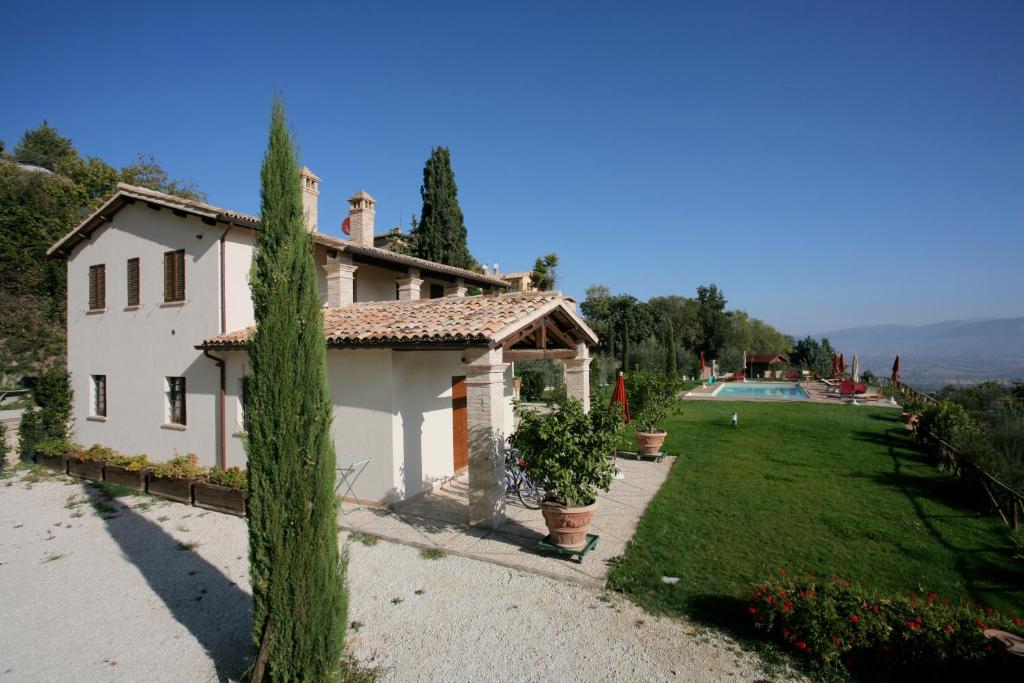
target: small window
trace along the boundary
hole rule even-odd
[[[127,306],[140,306],[140,289],[139,285],[140,269],[140,258],[132,258],[127,260]]]
[[[186,425],[186,381],[184,377],[166,377],[167,422],[176,425]]]
[[[105,309],[105,264],[89,266],[89,309],[94,311]]]
[[[431,283],[430,286],[430,299],[443,298],[445,289],[443,285]]]
[[[164,302],[185,302],[185,265],[184,250],[179,250],[164,253]]]
[[[90,409],[90,415],[94,417],[107,417],[107,384],[105,375],[91,375],[91,382]]]

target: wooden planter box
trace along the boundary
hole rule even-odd
[[[68,456],[67,460],[68,474],[79,476],[88,479],[98,481],[102,481],[104,472],[104,463],[100,461],[84,460],[74,456]]]
[[[46,456],[37,453],[35,456],[36,463],[46,468],[63,474],[67,474],[68,468],[66,455],[56,456]]]
[[[147,485],[149,494],[160,496],[172,500],[188,504],[192,504],[193,500],[192,495],[193,482],[187,479],[167,478],[159,478],[149,474],[147,477]]]
[[[246,494],[244,490],[202,482],[196,482],[193,487],[194,493],[194,504],[198,507],[244,517],[246,513]]]
[[[142,492],[146,492],[146,478],[149,471],[148,469],[133,471],[117,465],[107,465],[105,468],[105,479],[109,482],[126,486],[135,490]]]

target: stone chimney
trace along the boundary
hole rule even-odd
[[[370,247],[374,246],[374,222],[376,201],[365,190],[360,190],[348,199],[349,204],[350,238],[353,243]]]
[[[318,226],[318,200],[320,180],[309,168],[304,166],[300,172],[302,188],[303,207],[305,216],[306,229],[310,232],[317,232]]]

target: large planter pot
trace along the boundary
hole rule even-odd
[[[148,469],[136,470],[130,470],[120,466],[108,464],[105,468],[105,479],[109,482],[126,486],[141,492],[146,492],[146,477],[149,471]]]
[[[587,545],[587,534],[590,528],[593,515],[596,509],[596,503],[581,507],[567,507],[559,504],[545,502],[540,506],[549,532],[548,540],[551,544],[568,549],[581,549]]]
[[[198,507],[245,517],[246,512],[246,492],[240,489],[203,482],[197,482],[193,485],[194,499],[194,504]]]
[[[907,429],[912,429],[918,420],[919,416],[913,413],[904,412],[902,415]]]
[[[192,494],[193,484],[192,480],[175,478],[164,478],[156,477],[151,474],[147,476],[147,487],[150,494],[176,501],[188,504],[192,504],[193,500]]]
[[[49,456],[38,454],[34,455],[36,463],[46,468],[63,474],[67,474],[67,456],[63,455],[55,456]]]
[[[79,476],[88,479],[98,481],[102,481],[104,477],[104,464],[102,461],[86,460],[73,456],[68,456],[67,460],[68,474]]]
[[[646,455],[657,455],[661,453],[662,446],[667,436],[667,432],[663,431],[659,432],[646,432],[636,431],[635,435],[640,453]]]

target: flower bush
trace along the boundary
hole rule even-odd
[[[100,462],[104,462],[115,456],[116,452],[111,448],[102,446],[99,444],[95,444],[80,452],[76,453],[77,457],[83,460]]]
[[[35,454],[46,457],[58,457],[71,454],[79,453],[82,451],[82,447],[75,443],[66,439],[52,439],[37,443],[34,450]]]
[[[211,484],[223,486],[243,490],[247,490],[247,471],[236,466],[225,469],[217,467],[213,467],[207,476],[206,481]]]
[[[136,472],[144,470],[152,466],[148,458],[144,453],[137,455],[115,455],[107,459],[107,464],[124,468],[126,470]]]
[[[186,454],[188,455],[177,456],[171,460],[159,463],[153,466],[152,472],[152,476],[160,478],[197,479],[204,478],[210,471],[206,468],[198,465],[198,456],[194,454]]]
[[[838,672],[848,670],[862,676],[875,677],[912,676],[916,678],[961,676],[972,677],[988,666],[994,666],[993,647],[982,631],[990,627],[1024,635],[1020,617],[1008,617],[970,602],[950,602],[934,593],[914,594],[896,598],[879,596],[839,576],[819,583],[811,574],[788,579],[783,571],[779,576],[750,588],[747,611],[755,626],[813,665]]]
[[[951,444],[960,439],[972,437],[980,433],[980,429],[977,424],[963,407],[958,404],[946,401],[932,403],[923,408],[918,426],[918,433],[936,438]]]

